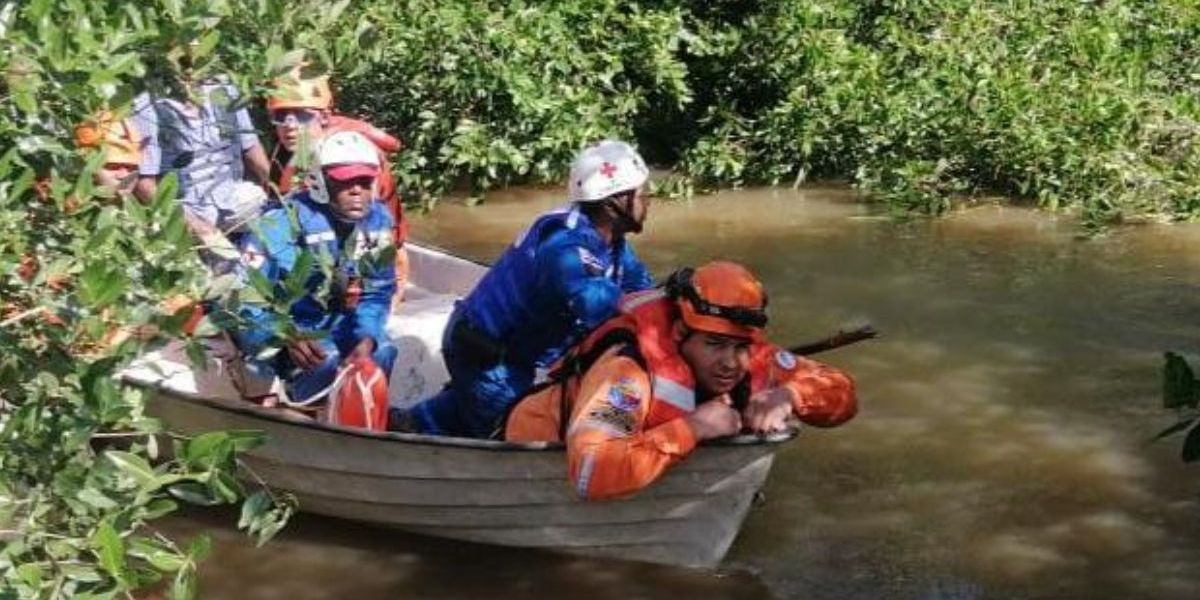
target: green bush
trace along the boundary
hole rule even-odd
[[[194,596],[195,564],[208,548],[204,538],[182,545],[156,532],[150,522],[176,510],[179,501],[205,504],[243,502],[241,526],[265,540],[282,526],[295,504],[264,489],[253,493],[239,482],[236,454],[260,441],[253,432],[212,432],[191,439],[174,435],[145,414],[143,394],[117,385],[112,375],[139,352],[180,334],[186,314],[172,314],[160,301],[177,294],[231,302],[229,280],[209,281],[204,275],[174,196],[174,179],[164,180],[157,198],[148,205],[101,196],[91,182],[101,155],[81,156],[72,147],[72,128],[102,108],[127,114],[131,96],[142,90],[181,94],[189,82],[229,72],[243,89],[254,93],[271,75],[298,61],[301,54],[284,50],[299,46],[339,68],[352,73],[360,45],[357,30],[331,31],[343,7],[313,1],[203,0],[155,0],[138,4],[112,0],[0,0],[0,115],[0,337],[0,589],[0,598],[111,598],[169,577],[171,597]],[[106,337],[118,328],[152,326],[157,334],[112,345]],[[213,332],[212,322],[202,322],[198,333]],[[199,354],[198,342],[188,339],[189,353]],[[159,444],[172,446],[169,461]]]
[[[407,148],[398,156],[396,168],[407,197],[431,200],[453,186],[466,186],[475,194],[510,183],[558,181],[579,148],[586,142],[608,136],[630,137],[636,117],[654,102],[678,106],[688,100],[683,67],[674,54],[680,31],[679,11],[645,11],[615,0],[586,0],[578,2],[442,2],[427,0],[371,2],[363,16],[374,25],[379,51],[368,69],[352,77],[335,77],[340,106],[402,136]]]
[[[1004,194],[1052,209],[1078,208],[1091,223],[1114,222],[1129,214],[1193,218],[1200,209],[1200,124],[1200,9],[1190,2],[1074,1],[977,2],[969,0],[809,0],[633,3],[598,0],[581,2],[372,1],[363,12],[376,25],[380,51],[360,74],[341,78],[343,109],[366,114],[410,143],[398,166],[410,199],[428,198],[465,183],[476,193],[507,183],[558,181],[579,144],[604,135],[634,136],[652,161],[673,166],[702,185],[801,183],[811,177],[845,179],[897,208],[939,214],[959,199],[982,193]]]

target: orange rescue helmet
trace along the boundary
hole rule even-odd
[[[78,149],[99,149],[103,151],[105,163],[113,163],[139,165],[141,161],[141,137],[131,122],[127,119],[117,120],[107,111],[101,111],[95,117],[84,122],[75,127],[74,132],[75,143]]]
[[[287,74],[274,79],[274,89],[269,95],[267,101],[267,107],[269,111],[288,109],[300,109],[331,110],[333,100],[328,75],[323,75],[307,78],[303,77],[300,68],[296,68]]]
[[[758,338],[767,323],[766,307],[767,296],[762,284],[742,265],[728,261],[712,261],[694,270],[689,268],[681,269],[672,274],[666,283],[667,291],[678,303],[683,322],[691,329],[706,332],[746,338]]]

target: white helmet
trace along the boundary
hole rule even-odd
[[[308,189],[313,201],[324,204],[330,201],[326,177],[341,180],[365,176],[378,177],[380,168],[378,150],[370,140],[361,134],[353,131],[341,131],[330,134],[318,142],[314,150],[314,157],[307,177]]]
[[[649,172],[642,157],[627,143],[615,140],[603,140],[584,149],[576,158],[571,167],[568,183],[568,200],[575,202],[587,202],[600,201],[619,193],[638,189],[646,182]]]

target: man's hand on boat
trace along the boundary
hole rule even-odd
[[[703,403],[685,418],[698,441],[735,435],[741,430],[742,424],[741,417],[727,394]]]
[[[771,388],[759,392],[750,397],[742,415],[744,428],[752,433],[763,434],[777,432],[786,430],[793,410],[792,405],[791,393],[785,388]]]
[[[325,353],[316,340],[306,339],[300,339],[287,345],[287,352],[293,364],[306,371],[314,369],[321,365],[325,359]]]

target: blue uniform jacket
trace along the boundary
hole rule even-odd
[[[327,331],[342,352],[346,352],[363,337],[373,337],[377,348],[387,343],[385,328],[392,297],[396,290],[394,254],[385,250],[395,247],[392,238],[393,220],[385,206],[378,200],[372,201],[364,218],[354,225],[337,222],[327,207],[313,202],[306,191],[300,191],[287,197],[282,206],[268,211],[241,243],[243,261],[248,268],[256,268],[272,282],[278,284],[286,278],[296,265],[302,251],[307,250],[316,255],[306,286],[307,294],[291,306],[290,314],[296,326],[303,331]],[[237,336],[243,351],[254,356],[273,341],[273,315],[261,306],[246,303],[241,315],[252,323]],[[356,306],[345,308],[344,283],[355,277],[361,278],[362,291]],[[318,263],[332,264],[334,282],[328,282]],[[291,217],[293,211],[298,230],[293,229]]]
[[[462,310],[470,323],[506,346],[510,365],[548,366],[584,335],[615,314],[619,298],[624,293],[653,287],[653,281],[647,269],[623,238],[609,247],[589,219],[573,204],[539,217],[506,251],[463,302]]]

